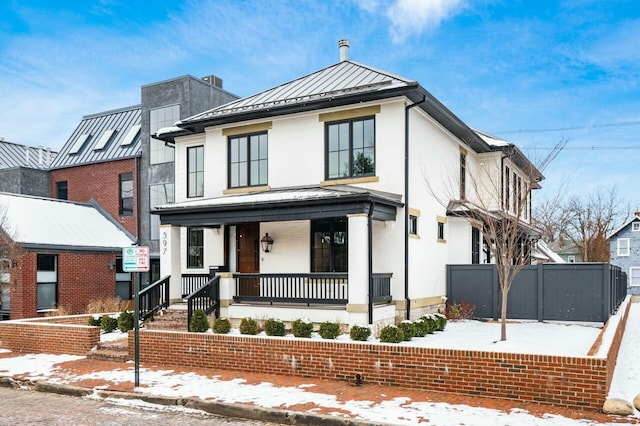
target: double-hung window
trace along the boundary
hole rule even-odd
[[[375,175],[375,117],[365,117],[336,122],[330,122],[326,124],[326,173],[327,179],[338,179],[371,176]]]
[[[187,147],[187,195],[189,198],[194,197],[202,197],[204,194],[204,146]]]
[[[617,256],[622,257],[628,257],[630,254],[630,239],[628,238],[618,238],[617,241]]]
[[[268,137],[266,132],[233,136],[229,137],[229,188],[268,185]]]
[[[348,272],[348,225],[347,218],[341,217],[340,218],[322,219],[312,220],[311,225],[312,239],[311,256],[312,260],[311,267],[312,272]]]

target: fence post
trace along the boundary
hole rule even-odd
[[[544,272],[545,264],[541,263],[537,265],[536,273],[537,283],[537,320],[541,323],[544,319],[544,308],[543,304],[544,298]]]
[[[498,280],[498,274],[497,267],[494,265],[492,269],[492,309],[493,319],[497,321],[500,317],[499,312],[499,292],[500,288]]]
[[[605,324],[609,318],[611,310],[611,277],[609,269],[609,264],[603,262],[602,266],[602,270],[603,280],[602,278],[603,286],[603,293],[602,320]]]

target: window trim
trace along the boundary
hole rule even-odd
[[[249,188],[254,187],[261,187],[268,186],[269,176],[269,169],[268,171],[269,163],[269,142],[268,131],[258,131],[256,132],[231,135],[227,137],[227,189]],[[231,163],[232,155],[231,148],[233,139],[240,139],[246,137],[248,146],[247,149],[247,161],[246,159],[247,168],[246,177],[247,185],[241,185],[233,186],[232,183],[232,161]],[[251,137],[265,135],[267,139],[266,157],[262,159],[258,157],[258,161],[265,160],[266,162],[266,182],[259,181],[254,184],[251,184],[251,152],[252,148]]]
[[[195,198],[204,196],[204,145],[188,146],[186,150],[187,176],[187,198]],[[190,159],[191,157],[190,152],[195,149],[195,155],[196,157],[194,166],[195,170],[191,170],[192,166]],[[202,155],[202,170],[198,169],[198,154]],[[191,176],[195,174],[196,188],[191,187]],[[198,177],[200,177],[202,181],[202,186],[198,187]],[[192,195],[192,189],[194,193]]]
[[[310,229],[310,272],[348,272],[349,258],[349,222],[347,217],[336,217],[335,218],[315,219],[311,220]],[[327,230],[330,234],[330,238],[329,245],[325,254],[329,256],[329,267],[330,271],[321,271],[317,270],[316,260],[315,233],[320,232],[326,232]],[[342,251],[335,241],[336,233],[343,232]],[[346,271],[337,271],[336,267],[341,262],[344,266]]]
[[[570,263],[575,263],[576,261],[576,256],[574,255],[567,255],[567,262]]]
[[[640,287],[640,282],[637,284],[633,284],[632,277],[633,279],[633,271],[636,270],[640,270],[640,267],[630,267],[629,270],[629,286],[632,287]]]
[[[447,219],[445,217],[437,216],[436,219],[437,224],[436,233],[436,241],[439,243],[446,243],[445,224],[447,223]]]
[[[632,222],[632,232],[640,232],[640,223],[639,221],[636,221]]]
[[[119,174],[119,216],[126,217],[133,216],[134,208],[134,190],[133,173],[129,172]],[[123,197],[123,182],[131,182],[131,197]],[[132,200],[131,201],[131,210],[125,210],[124,202],[128,199]],[[125,177],[129,177],[129,179],[125,179]]]
[[[376,119],[375,115],[368,115],[366,116],[361,116],[332,121],[325,121],[324,131],[325,135],[324,160],[325,160],[325,181],[332,181],[350,179],[355,179],[372,177],[376,177],[376,158],[377,154],[376,127]],[[354,151],[353,142],[353,123],[363,121],[372,120],[373,124],[373,172],[364,174],[354,175],[353,170],[353,155]],[[330,136],[329,127],[336,125],[344,124],[349,123],[349,128],[348,132],[349,138],[349,145],[348,149],[349,159],[349,172],[347,176],[330,177],[329,174],[330,170],[329,149],[330,144],[329,137]]]
[[[417,236],[418,234],[418,216],[410,214],[409,217],[409,224],[408,228],[409,232],[409,235],[413,236]]]
[[[59,258],[57,254],[43,253],[38,253],[36,256],[36,308],[37,312],[45,312],[54,310],[58,308],[59,263]],[[38,285],[53,285],[54,290],[53,305],[49,307],[40,307],[40,302],[38,299]],[[39,258],[42,256],[52,257],[53,261],[53,269],[39,269]],[[47,272],[52,273],[55,277],[54,281],[46,280],[42,280],[40,277],[40,272],[47,273]]]
[[[618,238],[617,241],[617,256],[620,257],[629,257],[630,255],[630,238]],[[626,247],[625,247],[621,245],[622,242],[626,242]]]
[[[186,265],[187,269],[204,269],[204,229],[197,227],[188,227],[186,237],[187,238],[186,245],[186,251],[187,249],[186,258]],[[192,245],[191,238],[192,232],[196,232],[200,234],[198,238],[201,245]],[[192,255],[191,252],[192,247],[198,249],[199,249],[199,253]],[[200,260],[200,262],[195,264],[191,263],[192,259]]]

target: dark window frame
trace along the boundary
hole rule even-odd
[[[411,235],[418,235],[418,216],[414,215],[409,215],[409,222],[408,227],[410,236]]]
[[[129,172],[125,173],[119,174],[119,215],[127,217],[129,216],[133,216],[133,212],[134,208],[133,204],[134,196],[134,192],[133,173]],[[130,182],[131,188],[130,190],[131,194],[130,196],[125,196],[123,187],[125,182]],[[129,201],[129,205],[127,205],[127,201]]]
[[[36,259],[36,272],[55,272],[55,281],[39,281],[36,276],[36,285],[38,290],[36,292],[36,309],[39,311],[55,309],[58,307],[59,263],[59,259],[57,254],[37,254]],[[38,296],[40,286],[50,286],[53,285],[54,290],[53,305],[49,306],[42,306]]]
[[[204,266],[204,229],[202,228],[187,228],[187,242],[186,246],[187,250],[187,269],[202,269]],[[196,236],[195,242],[192,238],[192,235]],[[194,249],[196,253],[192,253]]]
[[[204,145],[187,147],[187,198],[204,197]],[[195,152],[195,164],[192,164],[191,159],[191,152]],[[195,189],[191,178],[193,176],[195,180]],[[200,186],[199,180],[203,181]],[[201,165],[201,168],[198,166]]]
[[[56,182],[56,198],[62,200],[68,200],[68,181],[60,181]]]
[[[268,185],[268,169],[269,157],[268,152],[269,150],[268,131],[259,131],[250,133],[228,136],[227,145],[228,150],[227,167],[227,188],[244,188]],[[236,162],[232,161],[232,151],[233,141],[242,139],[246,138],[247,149],[245,161],[240,161],[240,155]],[[246,164],[246,175],[238,169],[238,180],[237,184],[233,184],[233,165],[238,164]],[[266,136],[266,152],[264,157],[261,157],[260,144],[260,136]],[[256,182],[252,173],[252,162],[257,162],[258,170]],[[260,179],[263,162],[265,168],[264,177],[264,181]],[[257,158],[252,159],[252,154],[256,148],[258,151]],[[246,185],[240,183],[243,176],[246,181]],[[258,136],[258,139],[253,139]]]
[[[348,272],[348,219],[345,217],[335,217],[337,218],[317,219],[311,221],[311,236],[310,240],[311,272]],[[318,244],[316,237],[320,238],[320,244]]]
[[[445,241],[445,235],[444,228],[445,222],[439,221],[437,221],[437,240],[440,241]]]
[[[459,195],[461,200],[465,200],[466,198],[466,155],[464,152],[460,152],[460,172],[459,191]]]
[[[376,175],[376,125],[375,114],[369,116],[357,117],[348,119],[328,122],[325,123],[325,179],[330,180],[345,179],[367,177]],[[370,121],[372,122],[373,143],[372,150],[373,148],[372,171],[370,172],[354,173],[354,142],[354,123],[361,122]],[[333,126],[339,126],[344,124],[348,124],[348,156],[349,160],[348,169],[348,176],[343,174],[336,176],[330,176],[331,167],[330,162],[331,153],[345,150],[330,151],[330,128]],[[364,143],[361,151],[365,150]],[[363,161],[366,158],[363,153]],[[365,168],[366,164],[361,167]],[[338,167],[338,171],[341,169]]]

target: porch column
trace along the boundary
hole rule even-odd
[[[170,274],[170,302],[178,301],[182,301],[181,278],[181,248],[180,227],[176,227],[169,225],[160,225],[160,272],[161,278]]]
[[[367,214],[356,214],[354,215],[348,215],[348,236],[349,240],[348,247],[348,277],[349,295],[347,307],[347,311],[349,314],[349,326],[358,325],[363,326],[368,324],[369,262],[368,219]]]

